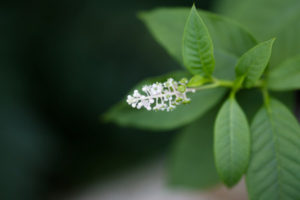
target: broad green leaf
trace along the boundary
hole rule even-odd
[[[212,139],[213,135],[213,128],[215,119],[219,105],[215,108],[208,112],[199,119],[189,125],[181,131],[179,133],[172,146],[171,151],[170,159],[168,163],[168,181],[171,186],[176,187],[183,187],[195,189],[203,189],[214,185],[219,182],[219,180],[213,158],[213,143]],[[259,91],[254,89],[250,90],[246,90],[240,91],[237,95],[237,99],[243,108],[245,113],[249,119],[252,119],[254,115],[258,110],[263,102]]]
[[[259,44],[252,48],[240,57],[236,66],[236,76],[239,77],[245,76],[245,78],[244,83],[246,87],[250,87],[254,85],[259,79],[263,73],[268,63],[271,56],[272,48],[273,43],[275,39],[271,39],[271,40],[266,41]]]
[[[157,130],[167,130],[174,129],[187,124],[193,121],[202,115],[219,102],[224,95],[227,89],[221,88],[217,88],[215,89],[206,90],[198,91],[192,95],[190,92],[189,96],[191,99],[191,103],[186,105],[181,105],[177,107],[174,111],[170,112],[162,112],[148,111],[144,109],[138,110],[131,107],[127,104],[125,99],[120,103],[113,107],[110,111],[105,114],[104,119],[108,121],[113,121],[123,126],[128,126],[146,129]],[[172,77],[176,80],[179,80],[183,77],[187,77],[187,74],[183,72],[168,74],[164,76],[152,79],[149,79],[139,84],[134,88],[141,88],[141,86],[147,83],[151,83],[159,81],[161,82],[166,80],[167,78]]]
[[[173,145],[171,151],[170,159],[168,165],[168,181],[171,186],[176,187],[184,187],[196,189],[204,189],[212,186],[218,183],[219,181],[218,175],[215,167],[213,155],[213,129],[214,119],[217,113],[217,109],[213,109],[213,110],[204,115],[199,119],[194,122],[179,132],[179,134],[175,140]]]
[[[213,143],[212,139],[213,135],[213,128],[215,119],[219,106],[210,111],[178,133],[178,135],[173,144],[171,150],[170,158],[168,164],[168,181],[170,186],[197,189],[203,189],[214,185],[219,182],[219,180],[213,158]],[[254,115],[258,110],[263,102],[259,91],[255,89],[247,90],[240,91],[237,95],[237,100],[243,108],[245,113],[249,119],[252,119]]]
[[[300,57],[298,54],[298,56],[287,60],[281,64],[271,69],[269,73],[267,78],[268,88],[275,90],[281,91],[286,90],[293,90],[300,89]]]
[[[235,22],[226,18],[204,11],[199,11],[198,13],[207,27],[214,45],[214,53],[216,65],[215,67],[215,71],[222,70],[230,74],[219,78],[234,79],[234,65],[238,57],[256,44],[255,39]],[[138,16],[143,20],[154,37],[167,51],[169,54],[183,65],[182,56],[182,41],[185,24],[189,14],[189,9],[185,8],[160,8],[147,12],[143,12]],[[224,62],[228,62],[225,65]]]
[[[276,37],[277,39],[272,53],[273,55],[271,59],[271,68],[277,65],[289,57],[298,55],[300,51],[300,12],[300,0],[220,0],[215,5],[215,10],[238,21],[246,27],[260,40],[266,40],[272,37]]]
[[[192,188],[196,189],[209,187],[218,182],[219,179],[217,178],[214,163],[210,160],[213,159],[212,152],[213,149],[211,140],[213,135],[213,128],[214,118],[216,115],[216,110],[218,107],[208,112],[200,118],[184,129],[180,132],[171,149],[171,153],[168,170],[168,181],[171,186],[180,187]],[[263,103],[260,92],[254,88],[250,90],[244,90],[239,92],[236,97],[248,118],[251,121]],[[286,94],[279,93],[279,98],[284,98],[288,97],[290,93]],[[290,97],[289,100],[282,99],[290,105]]]
[[[183,61],[186,68],[193,74],[198,74],[209,78],[212,74],[215,66],[215,62],[213,52],[213,44],[206,26],[196,10],[195,5],[193,5],[184,29],[183,40],[182,50],[183,54]]]
[[[271,99],[268,107],[262,107],[256,115],[251,126],[251,138],[252,142],[250,163],[247,173],[246,180],[249,194],[251,199],[256,200],[291,200],[300,199],[300,156],[300,127],[298,122],[291,112],[281,103],[277,100]]]
[[[226,185],[230,187],[236,184],[240,180],[242,176],[245,172],[248,165],[250,149],[250,136],[248,124],[247,119],[244,113],[234,98],[229,98],[223,105],[220,110],[217,116],[215,124],[214,135],[214,147],[216,167],[218,172],[221,179]]]

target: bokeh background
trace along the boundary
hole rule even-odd
[[[107,180],[110,176],[124,172],[128,169],[166,152],[175,133],[167,132],[151,134],[145,131],[122,128],[112,124],[103,124],[98,117],[120,100],[132,86],[144,78],[173,70],[179,67],[153,39],[143,24],[136,16],[137,12],[163,6],[191,6],[194,1],[170,0],[130,0],[126,1],[120,0],[109,1],[99,0],[63,0],[59,1],[41,0],[26,1],[16,0],[5,0],[0,3],[1,28],[0,33],[0,117],[0,125],[1,129],[0,140],[0,199],[7,200],[47,199],[55,194],[66,194],[92,183]],[[213,1],[195,1],[199,8],[209,9]]]
[[[198,8],[211,10],[216,1],[212,0],[143,0],[116,0],[112,1],[96,0],[63,0],[59,1],[43,0],[24,1],[18,0],[2,0],[0,6],[0,110],[0,200],[9,200],[55,199],[66,196],[95,183],[105,183],[114,177],[125,173],[129,170],[167,154],[177,132],[165,132],[155,133],[133,129],[119,127],[113,124],[107,124],[100,120],[100,116],[126,95],[129,89],[142,79],[181,68],[154,40],[144,25],[136,16],[139,11],[148,10],[158,7],[183,6],[190,7],[194,2]]]

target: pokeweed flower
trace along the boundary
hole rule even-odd
[[[171,111],[175,109],[177,105],[188,103],[191,101],[187,97],[186,93],[191,92],[195,92],[195,89],[187,88],[186,86],[189,81],[185,78],[178,82],[177,82],[170,77],[166,82],[162,83],[157,82],[151,85],[146,85],[142,87],[143,95],[138,90],[134,90],[133,95],[128,95],[127,99],[127,103],[134,108],[140,109],[143,107],[150,111],[151,110]]]

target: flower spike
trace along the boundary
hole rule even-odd
[[[165,111],[171,111],[175,109],[177,105],[188,103],[191,101],[187,97],[186,93],[191,92],[195,92],[195,89],[185,88],[188,82],[185,78],[178,82],[174,81],[171,77],[166,82],[162,83],[157,82],[151,85],[147,85],[143,86],[142,90],[145,94],[140,94],[138,90],[134,90],[133,95],[128,95],[127,99],[127,103],[134,108],[140,109],[144,106],[148,111],[152,110],[159,111],[157,110]]]

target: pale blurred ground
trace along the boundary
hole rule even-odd
[[[244,180],[232,189],[228,189],[221,185],[207,191],[192,191],[168,188],[166,185],[165,168],[165,163],[162,161],[156,161],[145,166],[137,168],[121,176],[112,179],[102,184],[96,185],[86,189],[83,191],[79,191],[66,198],[59,198],[62,200],[247,200],[247,195]]]

